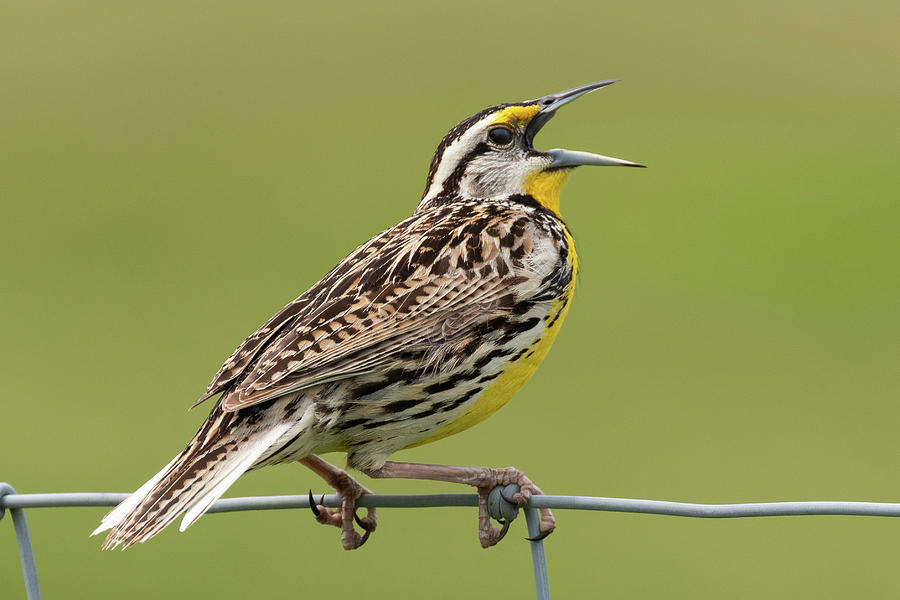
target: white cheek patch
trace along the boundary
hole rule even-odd
[[[491,154],[480,157],[471,163],[460,185],[460,190],[464,196],[479,198],[504,197],[512,194],[524,193],[523,183],[532,167],[517,151],[516,154]]]

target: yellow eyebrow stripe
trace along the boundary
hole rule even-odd
[[[531,105],[527,106],[512,106],[504,108],[496,113],[494,124],[503,124],[516,122],[521,123],[527,123],[538,113],[540,109],[538,105]]]

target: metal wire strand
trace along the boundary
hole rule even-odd
[[[728,518],[801,515],[846,515],[900,517],[900,503],[828,501],[747,503],[733,504],[705,504],[636,499],[578,496],[534,495],[525,507],[529,535],[534,538],[538,532],[538,508],[608,511],[704,518]],[[29,600],[40,600],[40,594],[32,549],[24,514],[25,508],[115,506],[129,496],[121,493],[67,493],[17,494],[10,484],[0,483],[0,520],[7,508],[12,513]],[[386,495],[367,494],[357,499],[357,505],[363,507],[396,508],[462,507],[477,507],[478,497],[474,494]],[[310,508],[309,498],[305,495],[286,495],[220,499],[211,506],[209,513],[260,510]],[[542,540],[531,542],[537,600],[550,600],[546,558]],[[341,507],[341,497],[331,493],[319,503],[329,507]]]
[[[706,504],[636,499],[580,496],[534,495],[525,508],[548,508],[638,513],[703,518],[723,518],[810,515],[900,516],[900,503],[840,501],[812,501],[718,504]],[[67,493],[21,494],[10,493],[0,497],[0,509],[63,507],[115,506],[129,495],[121,493]],[[397,495],[366,494],[356,501],[359,507],[400,508],[464,507],[477,507],[477,494],[443,494]],[[310,508],[307,495],[278,495],[219,499],[208,512],[212,513],[257,510]],[[323,505],[329,507],[341,507],[341,497],[334,494],[324,495]]]

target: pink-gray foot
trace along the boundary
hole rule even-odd
[[[356,500],[364,494],[371,493],[369,489],[361,485],[347,473],[314,455],[310,455],[299,461],[322,477],[342,498],[341,508],[332,510],[314,501],[310,490],[310,507],[319,523],[335,526],[341,528],[341,540],[343,548],[349,550],[358,548],[364,544],[377,526],[376,508],[367,508],[367,516],[361,519],[356,513]],[[355,530],[353,525],[354,521],[365,531],[362,535]]]
[[[527,504],[532,495],[543,493],[523,472],[513,467],[502,468],[470,467],[404,463],[387,461],[381,469],[365,471],[367,475],[376,478],[408,478],[434,480],[471,485],[478,490],[478,538],[483,548],[495,545],[505,536],[509,526],[509,521],[501,521],[502,529],[497,529],[492,525],[488,504],[488,498],[492,489],[498,486],[519,485],[519,491],[504,498],[520,507]],[[543,507],[540,511],[540,534],[534,539],[543,539],[555,529],[556,523],[551,511]]]

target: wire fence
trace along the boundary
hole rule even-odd
[[[842,515],[900,517],[900,503],[829,501],[777,502],[728,504],[705,504],[618,498],[574,496],[539,495],[533,496],[524,509],[529,537],[539,537],[539,508],[624,512],[702,518],[725,518],[812,515]],[[129,495],[120,493],[65,493],[19,494],[8,483],[0,483],[0,521],[8,509],[11,514],[18,545],[28,600],[37,600],[41,598],[33,550],[24,513],[25,508],[115,506]],[[453,507],[477,507],[477,494],[384,495],[367,494],[358,499],[357,505],[361,507],[396,508]],[[310,509],[309,497],[305,495],[223,498],[212,505],[210,513],[256,510]],[[550,600],[548,571],[543,541],[530,541],[537,600]],[[497,518],[515,513],[519,508],[503,499],[497,487],[495,496],[506,505],[492,509],[492,516]],[[340,495],[326,495],[319,503],[329,507],[340,507]]]

